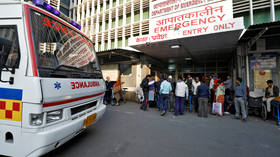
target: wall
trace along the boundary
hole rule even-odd
[[[106,79],[106,78],[108,75],[111,79],[111,81],[116,81],[118,77],[119,73],[119,71],[118,64],[112,64],[108,65],[102,65],[101,67],[104,79]]]

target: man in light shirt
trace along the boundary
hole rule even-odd
[[[201,85],[201,81],[200,83],[199,77],[195,77],[195,79],[192,84],[193,88],[193,95],[192,100],[193,98],[193,103],[195,110],[195,112],[198,112],[198,100],[197,91],[197,87]]]
[[[167,106],[169,98],[170,92],[172,91],[172,87],[170,82],[165,78],[163,82],[162,82],[160,86],[160,90],[161,106],[161,116],[165,115],[167,111]]]

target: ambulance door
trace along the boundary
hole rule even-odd
[[[23,88],[24,88],[26,72],[27,64],[27,58],[26,45],[24,35],[23,23],[20,18],[16,19],[0,19],[0,124],[6,124],[14,126],[21,126],[22,118],[22,103],[24,91]]]

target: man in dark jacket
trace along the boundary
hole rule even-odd
[[[108,76],[107,75],[105,83],[106,85],[106,90],[104,98],[105,102],[106,105],[110,105],[112,100],[112,88],[114,84],[114,83],[110,81],[110,77]]]
[[[276,99],[274,98],[278,96],[279,96],[279,88],[277,86],[273,85],[273,81],[272,80],[268,80],[267,83],[268,87],[266,88],[265,93],[267,108],[267,112],[271,112],[271,104],[272,100]]]
[[[147,75],[142,81],[140,85],[141,89],[142,88],[144,95],[144,99],[143,103],[140,108],[141,109],[145,111],[146,110],[147,110],[148,99],[149,91],[149,85],[148,87],[149,80],[151,76],[152,75]]]
[[[201,80],[202,84],[197,87],[198,103],[199,104],[198,109],[198,116],[200,116],[207,117],[208,113],[208,102],[211,95],[210,94],[210,90],[208,86],[208,85],[205,84],[205,80]]]

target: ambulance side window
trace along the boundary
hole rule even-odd
[[[16,26],[0,26],[0,65],[3,65],[9,68],[16,67],[14,68],[18,68],[19,67],[20,55],[20,51],[19,47],[17,30]]]

